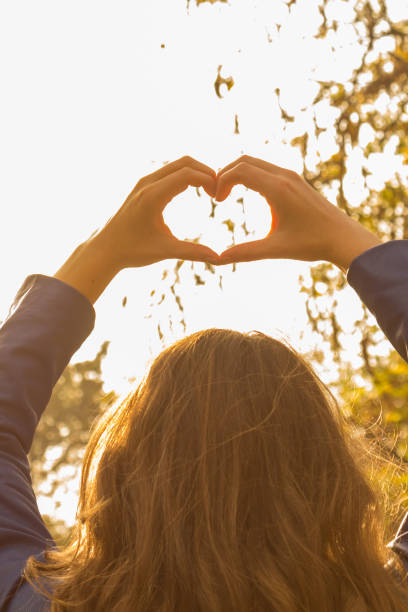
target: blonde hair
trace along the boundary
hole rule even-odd
[[[44,564],[30,557],[25,567],[25,578],[52,601],[51,610],[163,612],[229,611],[324,612],[357,610],[392,612],[406,608],[404,572],[396,554],[385,545],[384,508],[360,465],[361,451],[350,435],[336,399],[301,356],[292,347],[259,332],[244,333],[211,328],[188,336],[163,351],[154,361],[146,378],[115,410],[104,415],[91,434],[84,459],[77,519],[69,544],[62,550],[46,551]],[[53,593],[40,582],[51,581]]]

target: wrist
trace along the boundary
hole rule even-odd
[[[374,247],[382,244],[382,241],[373,233],[365,228],[356,221],[349,219],[350,223],[345,227],[343,231],[339,232],[332,244],[331,254],[328,260],[342,270],[346,274],[353,260],[364,252]]]
[[[70,285],[82,293],[93,304],[99,297],[120,270],[120,266],[113,260],[111,254],[104,244],[100,237],[100,233],[78,246],[55,274],[54,277]]]

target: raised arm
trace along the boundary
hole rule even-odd
[[[27,455],[30,449],[36,426],[46,405],[50,398],[53,387],[72,356],[94,327],[94,311],[88,300],[76,290],[55,279],[40,275],[28,276],[18,293],[11,313],[0,329],[0,610],[4,609],[5,602],[13,593],[17,586],[28,556],[41,554],[45,549],[56,546],[41,518],[32,486]]]
[[[221,263],[283,258],[307,261],[329,261],[346,273],[353,259],[368,249],[381,244],[380,239],[327,200],[313,188],[298,174],[260,159],[247,156],[243,156],[219,171],[217,177],[216,199],[221,202],[228,196],[234,185],[241,184],[263,195],[271,209],[272,223],[267,236],[263,239],[233,246],[222,253],[220,259]]]
[[[122,206],[100,231],[77,249],[54,276],[79,290],[93,303],[95,302],[115,275],[124,268],[145,266],[166,259],[179,259],[219,263],[219,256],[207,246],[176,239],[164,222],[162,214],[164,209],[171,200],[190,186],[202,186],[209,195],[215,196],[216,174],[214,170],[190,157],[186,156],[141,179],[129,195]]]
[[[32,486],[27,455],[30,449],[37,424],[49,400],[54,386],[73,355],[93,329],[95,312],[92,306],[115,275],[123,268],[148,265],[162,259],[177,258],[213,262],[219,261],[216,253],[204,246],[177,240],[165,225],[162,216],[163,209],[171,199],[190,185],[203,187],[212,196],[215,191],[215,171],[190,158],[183,158],[140,180],[119,210],[97,234],[78,247],[53,277],[34,275],[27,278],[17,296],[11,313],[0,329],[0,611],[10,604],[12,609],[33,610],[42,609],[40,596],[31,594],[30,585],[19,581],[27,559],[31,554],[40,557],[45,549],[56,546],[40,515]]]

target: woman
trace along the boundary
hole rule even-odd
[[[140,180],[119,210],[101,230],[75,250],[53,278],[40,275],[28,277],[16,297],[14,309],[0,330],[0,602],[1,610],[75,610],[211,612],[268,610],[277,612],[361,610],[383,612],[407,609],[408,527],[404,522],[390,546],[385,545],[383,508],[364,472],[361,452],[347,432],[334,398],[309,366],[293,349],[263,334],[213,329],[195,333],[161,352],[139,388],[98,423],[92,433],[84,459],[77,523],[69,546],[58,551],[39,514],[31,484],[27,457],[36,425],[65,366],[93,328],[95,315],[92,305],[119,271],[173,258],[210,262],[217,265],[268,258],[289,258],[308,261],[325,260],[340,268],[401,356],[407,361],[408,315],[405,304],[408,285],[408,241],[398,240],[385,243],[331,204],[296,173],[245,155],[216,174],[212,169],[187,156]],[[164,206],[189,186],[202,186],[208,194],[223,202],[235,184],[243,184],[264,196],[272,210],[272,228],[265,239],[232,247],[219,256],[207,247],[177,240],[162,220]]]

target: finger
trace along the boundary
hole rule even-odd
[[[256,166],[246,162],[242,162],[225,172],[217,179],[217,183],[215,199],[218,201],[224,201],[236,184],[241,184],[259,193],[266,198],[270,195],[271,174]]]
[[[270,250],[267,239],[259,239],[261,240],[252,241],[234,246],[226,250],[220,254],[218,264],[221,265],[238,262],[244,262],[253,261],[270,258]]]
[[[205,262],[215,264],[219,264],[219,255],[207,246],[185,241],[175,239],[171,250],[174,258],[185,260]]]
[[[227,171],[233,168],[241,163],[246,163],[251,164],[259,168],[271,173],[280,174],[284,176],[289,174],[294,174],[292,170],[286,169],[270,163],[258,158],[253,157],[246,155],[239,158],[218,171],[217,178],[219,179],[222,174]]]
[[[216,173],[213,169],[206,165],[189,156],[183,156],[183,157],[173,162],[167,164],[160,169],[140,179],[135,189],[139,189],[155,182],[184,167],[188,167],[207,174],[211,177],[215,177]]]
[[[210,196],[214,196],[216,189],[216,178],[211,176],[207,173],[201,172],[188,167],[184,167],[169,174],[163,178],[146,187],[142,192],[144,197],[151,201],[152,205],[156,206],[159,210],[163,210],[168,203],[177,195],[186,190],[189,186],[193,186],[197,187],[202,186]]]

